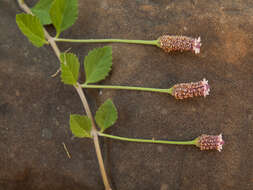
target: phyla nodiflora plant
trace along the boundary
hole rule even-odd
[[[114,39],[67,39],[59,38],[60,34],[74,24],[78,16],[78,0],[41,0],[31,9],[25,4],[24,0],[18,0],[19,5],[26,13],[16,14],[16,22],[20,30],[29,40],[32,44],[38,47],[48,44],[52,47],[61,65],[61,78],[63,83],[73,86],[78,93],[87,115],[80,115],[74,114],[70,115],[70,128],[74,136],[81,138],[87,137],[93,139],[102,177],[106,190],[111,189],[104,165],[99,145],[98,136],[120,140],[134,142],[170,144],[189,145],[194,145],[198,147],[202,150],[209,150],[214,149],[221,151],[224,142],[221,134],[216,136],[208,135],[202,135],[190,141],[173,141],[149,139],[139,139],[123,137],[106,134],[105,130],[115,124],[118,117],[118,113],[116,107],[110,99],[107,100],[100,106],[95,115],[95,120],[91,112],[89,106],[82,88],[101,88],[112,89],[135,90],[157,92],[166,93],[171,95],[178,99],[183,99],[191,97],[200,96],[206,97],[209,94],[210,88],[206,79],[198,82],[177,84],[169,88],[162,89],[138,87],[122,86],[94,85],[107,77],[112,67],[112,47],[107,47],[99,48],[92,51],[85,57],[84,64],[86,79],[82,85],[78,81],[80,69],[80,64],[77,56],[72,53],[61,53],[56,43],[57,42],[97,43],[112,42],[150,45],[154,45],[161,48],[166,52],[179,51],[191,51],[196,54],[200,53],[201,42],[200,37],[196,38],[192,38],[183,36],[164,35],[155,40],[136,40]],[[44,26],[52,23],[56,30],[55,37],[50,36]],[[101,129],[97,130],[96,126]]]
[[[207,80],[203,78],[203,81],[177,84],[169,88],[162,89],[141,87],[125,86],[99,85],[94,84],[104,79],[108,76],[112,66],[112,48],[107,46],[92,50],[87,55],[84,60],[84,65],[86,80],[82,85],[78,83],[80,64],[78,58],[74,53],[61,53],[59,57],[61,65],[61,78],[63,83],[84,88],[99,88],[112,89],[135,90],[157,92],[166,93],[171,95],[178,99],[183,99],[196,96],[205,96],[209,95],[210,87]],[[50,38],[54,41],[65,41],[58,38],[61,32],[73,25],[77,18],[78,12],[78,0],[41,0],[35,6],[30,14],[18,14],[16,17],[16,21],[20,29],[36,47],[40,47],[46,44],[50,43],[45,36],[45,29],[43,28],[43,24],[53,24],[56,30],[56,38]],[[176,50],[192,50],[198,53],[201,45],[200,38],[194,39],[186,37],[170,36],[163,36],[158,39],[160,48],[161,47],[168,52]],[[98,111],[95,117],[96,122],[101,129],[102,130],[98,133],[100,136],[113,137],[111,136],[107,136],[102,132],[109,127],[109,124],[104,126],[100,123],[106,122],[110,123],[110,125],[114,124],[117,118],[117,112],[115,107],[111,100],[107,100]],[[70,119],[71,129],[74,135],[78,137],[92,137],[91,128],[91,122],[89,117],[77,115],[71,115]],[[110,42],[105,40],[101,41],[97,40],[93,42]],[[156,141],[152,140],[153,143],[160,143]],[[120,140],[123,137],[116,137]],[[101,111],[105,114],[101,116]],[[146,140],[144,142],[150,142],[152,141]],[[177,144],[174,140],[172,144]],[[196,146],[196,141],[192,141]],[[141,138],[137,140],[140,142]],[[83,130],[80,129],[84,126]],[[116,42],[122,42],[121,40]],[[106,112],[109,115],[105,115]],[[105,120],[102,122],[102,118]]]

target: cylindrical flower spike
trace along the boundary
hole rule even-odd
[[[164,35],[160,37],[159,38],[158,40],[160,48],[162,48],[165,52],[178,51],[182,51],[180,52],[187,51],[192,51],[196,54],[199,54],[200,52],[201,43],[201,39],[200,37],[196,38],[194,38],[183,36],[176,36]]]
[[[214,149],[219,151],[219,153],[222,149],[222,145],[223,147],[224,142],[222,138],[222,134],[218,135],[207,135],[203,134],[197,138],[196,145],[198,147],[202,150],[214,150]]]
[[[177,99],[182,99],[191,98],[195,96],[195,97],[200,96],[204,96],[205,98],[208,94],[209,96],[210,87],[207,80],[204,78],[203,80],[198,82],[184,83],[177,84],[172,87],[172,96],[173,96]]]

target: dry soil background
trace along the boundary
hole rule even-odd
[[[198,81],[206,77],[211,85],[210,97],[179,101],[164,94],[102,90],[102,97],[97,89],[85,91],[93,111],[107,98],[112,98],[119,112],[118,123],[107,132],[120,136],[178,140],[189,140],[203,133],[210,134],[223,133],[226,144],[222,152],[204,152],[194,147],[143,144],[120,142],[101,138],[101,143],[107,171],[114,190],[218,190],[253,190],[253,140],[253,65],[253,0],[231,0],[215,1],[201,0],[161,1],[149,0],[79,0],[79,18],[73,27],[63,33],[61,37],[76,38],[114,38],[137,39],[155,39],[163,34],[175,34],[196,37],[201,36],[203,44],[200,55],[196,56],[191,53],[182,53],[166,54],[157,47],[137,45],[111,44],[113,51],[113,72],[102,84],[113,84],[165,88],[179,82]],[[79,98],[73,87],[62,84],[59,76],[55,78],[50,77],[60,66],[50,47],[35,48],[18,29],[15,20],[15,15],[21,12],[15,0],[0,0],[0,160],[0,190],[62,190],[66,189],[85,190],[102,190],[103,186],[92,141],[88,139],[73,139],[68,123],[70,113],[83,113],[83,109]],[[89,51],[104,44],[70,44],[62,43],[58,45],[63,52],[69,48],[82,60]],[[61,142],[66,144],[73,158],[68,159]],[[36,0],[26,0],[29,6],[35,5]]]

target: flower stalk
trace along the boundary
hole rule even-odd
[[[55,41],[60,42],[64,42],[81,43],[121,43],[136,44],[153,45],[158,46],[159,48],[159,44],[158,40],[136,40],[120,39],[72,39],[58,38],[54,38]]]
[[[208,82],[206,79],[202,79],[204,80],[198,82],[184,83],[177,84],[172,87],[167,89],[149,88],[141,87],[125,86],[105,85],[93,85],[87,84],[85,83],[80,86],[83,88],[91,88],[106,89],[125,90],[132,90],[141,91],[156,92],[165,93],[169,94],[173,96],[177,99],[183,99],[195,97],[200,96],[204,96],[205,98],[208,94],[209,96],[210,86],[209,87]]]
[[[107,89],[124,90],[130,90],[141,91],[156,92],[172,94],[172,88],[166,89],[150,88],[141,87],[125,86],[106,85],[95,85],[85,84],[80,85],[84,88],[90,88]]]
[[[157,40],[138,40],[118,39],[72,39],[58,38],[57,35],[54,39],[54,41],[58,42],[62,42],[83,43],[121,43],[136,44],[149,45],[153,45],[158,47],[162,49],[166,52],[168,53],[174,51],[181,51],[179,52],[187,51],[191,51],[195,53],[195,54],[199,54],[200,53],[201,41],[200,37],[196,38],[193,38],[185,36],[163,35],[164,36],[160,36]]]
[[[123,137],[112,135],[107,134],[100,132],[98,132],[98,135],[101,136],[117,140],[132,142],[148,143],[161,144],[165,144],[184,145],[195,145],[195,146],[200,148],[200,150],[218,150],[219,152],[222,150],[222,146],[224,143],[223,139],[222,141],[222,136],[221,134],[216,136],[214,135],[202,135],[192,140],[188,141],[173,141],[163,140],[147,139],[131,138]]]
[[[124,137],[116,136],[103,133],[99,132],[98,131],[98,135],[101,136],[109,138],[123,141],[134,142],[150,143],[161,144],[167,144],[184,145],[196,145],[197,142],[196,139],[189,141],[171,141],[163,140],[147,139],[130,138]]]

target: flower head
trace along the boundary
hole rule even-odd
[[[210,87],[207,80],[204,78],[203,80],[198,82],[184,83],[177,84],[172,87],[172,95],[177,99],[182,99],[191,98],[195,96],[195,97],[200,96],[204,96],[205,98],[208,94],[209,96],[210,88]]]
[[[200,53],[201,42],[201,38],[200,37],[196,38],[194,38],[183,36],[176,36],[164,35],[160,37],[158,39],[160,47],[166,52],[177,51],[192,51],[196,54]]]
[[[219,153],[222,149],[222,145],[223,147],[224,142],[222,138],[222,134],[218,135],[208,135],[202,134],[201,136],[197,138],[197,142],[196,146],[200,148],[202,150],[212,150],[214,149],[219,151]]]

